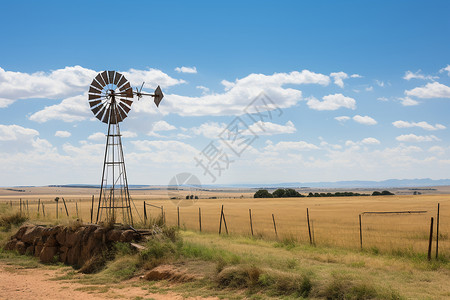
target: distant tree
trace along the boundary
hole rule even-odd
[[[254,198],[273,198],[273,195],[266,190],[259,190],[254,194]]]
[[[300,193],[293,189],[292,189],[289,188],[285,190],[285,197],[303,197]]]
[[[286,195],[286,191],[283,189],[279,189],[275,190],[272,194],[274,198],[275,198],[290,197]]]
[[[199,199],[199,197],[197,196],[193,197],[196,199]]]
[[[386,191],[382,191],[381,194],[382,195],[394,195],[396,194],[389,192],[391,191],[384,190]]]
[[[382,194],[378,191],[374,191],[372,194],[372,196],[379,196]]]
[[[314,195],[311,191],[308,195],[308,197],[314,197]]]

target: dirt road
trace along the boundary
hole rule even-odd
[[[171,300],[186,299],[181,296],[174,293],[162,294],[154,294],[140,288],[131,286],[118,288],[111,287],[103,291],[97,286],[88,286],[68,281],[56,280],[52,280],[57,277],[63,275],[60,269],[38,268],[26,268],[15,265],[10,265],[3,261],[0,261],[0,299],[10,300],[53,299],[81,299],[85,300],[118,298],[123,299],[167,299]],[[203,298],[190,298],[188,299],[204,299]]]

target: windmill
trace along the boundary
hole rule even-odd
[[[131,205],[131,200],[129,192],[120,131],[119,124],[126,118],[130,111],[134,95],[138,100],[144,96],[150,96],[154,98],[154,102],[158,108],[161,101],[164,96],[159,86],[155,90],[154,94],[142,93],[143,83],[140,89],[133,90],[128,80],[121,73],[114,71],[103,71],[94,78],[89,89],[88,99],[91,110],[97,119],[108,125],[107,135],[100,192],[97,209],[96,224],[100,221],[105,221],[114,223],[121,219],[124,224],[133,224],[133,219]]]

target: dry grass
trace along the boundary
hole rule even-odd
[[[317,245],[334,246],[355,249],[360,248],[358,214],[367,211],[399,211],[424,210],[428,213],[416,215],[362,215],[363,243],[364,249],[376,253],[391,253],[395,255],[408,255],[425,254],[428,247],[430,217],[436,217],[437,203],[441,203],[439,251],[447,260],[450,256],[450,195],[418,195],[416,196],[387,196],[312,198],[286,198],[264,199],[244,198],[200,199],[188,206],[180,206],[180,223],[182,228],[198,230],[198,208],[202,210],[202,231],[207,232],[217,232],[219,227],[220,209],[223,203],[228,229],[231,234],[250,235],[249,209],[252,209],[253,228],[255,236],[270,239],[276,239],[271,214],[275,215],[279,240],[289,239],[304,243],[309,243],[306,215],[306,208],[309,208],[313,239]],[[63,203],[59,200],[59,220],[56,220],[56,204],[53,195],[32,195],[21,198],[24,204],[28,199],[28,211],[23,205],[23,212],[31,219],[39,220],[39,222],[50,223],[80,219],[86,222],[90,222],[91,195],[83,194],[64,196],[70,217],[67,217]],[[167,225],[177,225],[177,207],[171,200],[163,199],[162,191],[156,191],[152,194],[139,194],[134,197],[134,203],[138,210],[133,212],[136,220],[140,221],[138,214],[142,217],[144,200],[154,205],[164,206]],[[2,196],[0,200],[8,203],[13,200],[13,209],[18,210],[18,197]],[[157,219],[161,213],[160,209],[148,207],[147,212],[150,218]],[[45,206],[45,218],[41,210],[37,213],[38,198]],[[78,217],[75,211],[78,205]],[[235,196],[233,192],[227,196]]]

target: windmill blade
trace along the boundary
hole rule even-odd
[[[115,71],[108,71],[108,75],[109,83],[113,83],[114,81],[114,79]]]
[[[92,100],[100,98],[104,97],[103,96],[98,94],[89,94],[88,97],[89,102],[91,100]]]
[[[132,100],[125,99],[121,98],[120,100],[126,104],[127,104],[130,108],[133,102]]]
[[[129,82],[128,82],[122,87],[118,89],[121,91],[122,96],[129,98],[132,98],[133,96],[133,91],[131,86]]]
[[[102,77],[103,76],[99,73],[95,78],[97,81],[98,82],[102,85],[103,88],[106,84]]]
[[[99,100],[95,100],[97,101],[93,101],[89,102],[89,104],[91,108],[101,103],[103,101]]]
[[[107,72],[108,71],[105,71],[101,73],[101,75],[105,83],[105,85],[108,85],[110,83],[108,79]]]
[[[103,91],[99,90],[92,86],[90,86],[89,93],[94,94],[101,94],[102,92]]]
[[[117,108],[117,109],[120,115],[121,119],[118,121],[120,122],[127,117],[127,115],[119,105]]]
[[[131,108],[129,108],[129,107],[125,105],[121,102],[120,104],[119,102],[119,106],[128,114]]]
[[[119,81],[123,76],[121,73],[117,72],[116,71],[115,81],[114,79],[114,83],[117,87]]]
[[[122,76],[122,77],[119,81],[118,85],[117,85],[119,88],[120,90],[121,88],[124,84],[128,82],[125,77],[126,76]]]
[[[115,109],[116,118],[118,123],[121,122],[125,117],[126,119],[126,115],[122,116],[122,112],[123,113],[118,106],[116,110]]]
[[[92,86],[100,90],[103,90],[103,86],[100,85],[102,84],[100,84],[94,79],[91,84],[91,86]]]
[[[108,123],[108,120],[110,115],[110,111],[111,107],[109,105],[108,107],[105,114],[104,115],[102,122],[107,123]]]
[[[104,113],[106,109],[106,105],[102,105],[100,111],[96,116],[96,118],[100,120],[101,122]]]

